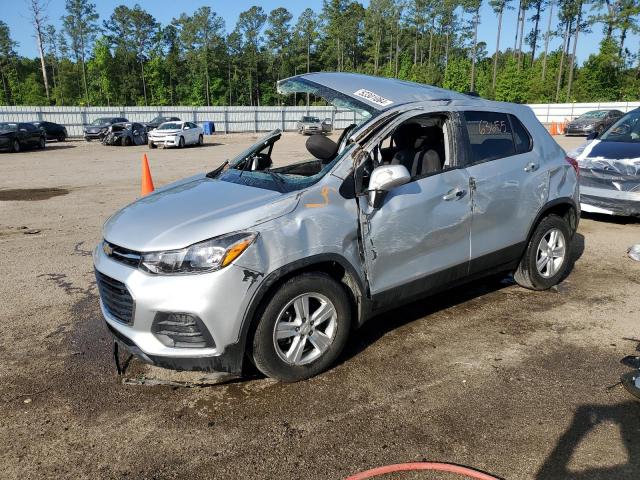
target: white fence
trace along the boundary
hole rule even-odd
[[[566,119],[572,119],[582,114],[592,110],[599,110],[614,109],[619,110],[625,113],[636,108],[640,108],[640,101],[635,102],[612,102],[590,103],[574,103],[552,104],[530,104],[529,106],[533,111],[542,124],[547,124],[554,122],[561,122]]]
[[[360,116],[351,111],[327,107],[245,107],[241,106],[223,107],[184,107],[178,106],[162,107],[63,107],[5,106],[0,106],[0,121],[22,122],[39,121],[48,121],[65,125],[70,136],[82,136],[82,126],[100,117],[124,117],[133,122],[148,122],[158,115],[179,117],[183,120],[197,122],[214,121],[216,132],[223,133],[268,131],[278,128],[285,130],[294,130],[298,121],[304,115],[313,115],[322,119],[329,118],[338,130],[358,121]]]
[[[217,132],[223,133],[268,131],[277,128],[285,130],[295,130],[297,121],[304,115],[312,115],[322,118],[330,118],[338,130],[358,121],[360,117],[351,111],[327,107],[244,107],[240,106],[220,107],[86,107],[70,107],[0,106],[0,121],[10,121],[15,122],[44,120],[66,125],[70,136],[82,136],[82,126],[100,117],[111,116],[125,117],[132,121],[147,122],[157,115],[176,116],[184,120],[196,122],[214,121]],[[549,104],[533,104],[529,105],[542,123],[546,124],[572,118],[590,110],[603,109],[618,109],[624,112],[640,107],[639,102],[621,102]]]

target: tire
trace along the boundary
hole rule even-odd
[[[351,323],[351,311],[347,294],[341,285],[326,274],[320,273],[305,273],[287,281],[278,289],[264,308],[252,339],[252,356],[255,366],[266,376],[285,382],[294,382],[309,378],[322,372],[331,366],[342,352],[349,334]],[[297,313],[303,310],[300,303],[306,298],[307,312],[311,314],[303,322]],[[315,325],[311,321],[319,311],[325,312],[328,316]],[[284,327],[282,339],[276,339],[276,325]],[[296,349],[294,344],[301,345],[301,349]],[[290,354],[291,359],[287,362],[287,358]]]
[[[522,287],[533,290],[546,290],[560,282],[566,273],[571,255],[571,233],[570,228],[566,220],[556,215],[548,215],[539,222],[533,233],[518,267],[514,274],[515,281]],[[548,253],[552,251],[549,246],[546,252],[542,244],[542,240],[553,246],[554,237],[551,236],[553,232],[561,237],[556,242],[562,242],[563,248],[562,260],[553,256],[560,253],[560,244],[556,243],[556,248],[553,249],[552,260],[549,260]],[[544,265],[540,269],[539,265]]]
[[[66,140],[66,136],[63,134],[61,134],[57,136],[57,141],[60,142],[64,142]]]
[[[122,145],[127,146],[131,146],[132,144],[132,143],[131,139],[127,136],[128,137],[124,137],[122,141]]]
[[[148,144],[148,148],[151,149],[156,149],[157,147],[157,145],[151,141],[149,141]]]
[[[184,148],[185,144],[185,142],[184,137],[181,136],[178,143],[178,148]]]
[[[38,146],[39,149],[44,149],[46,146],[46,141],[45,137],[40,137],[39,143]]]
[[[21,150],[21,145],[19,141],[20,140],[15,139],[13,142],[12,147],[12,152],[15,153],[19,153]]]
[[[199,134],[198,142],[198,146],[202,146],[204,143],[204,139],[202,133],[200,136]]]

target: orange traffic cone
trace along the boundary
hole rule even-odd
[[[551,135],[555,135],[556,134],[555,129],[555,123],[556,122],[552,121],[549,128],[549,132]]]
[[[148,160],[146,154],[143,154],[142,171],[142,176],[141,195],[145,196],[154,191],[154,186],[149,167]]]

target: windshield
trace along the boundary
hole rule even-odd
[[[604,110],[600,111],[590,111],[583,114],[579,117],[577,118],[583,119],[604,118],[607,114],[608,111]]]
[[[2,122],[4,123],[0,123],[0,131],[7,132],[13,131],[17,131],[17,127],[18,127],[16,123],[6,123]]]
[[[265,136],[221,168],[215,170],[208,175],[218,180],[277,191],[283,193],[299,190],[310,186],[317,182],[334,167],[339,160],[352,149],[346,148],[329,160],[322,161],[315,158],[309,153],[305,154],[307,158],[301,158],[298,162],[283,166],[274,167],[274,159],[279,160],[273,153],[277,148],[276,142],[283,136],[281,130],[276,129]]]
[[[310,122],[308,123],[314,122],[318,122],[320,121],[318,117],[306,116],[305,115],[302,119],[303,122]]]
[[[622,117],[607,130],[600,138],[601,141],[620,142],[640,143],[640,108],[628,113]]]
[[[161,125],[158,129],[159,130],[172,130],[181,129],[181,125],[180,123],[168,122],[170,123],[165,123]]]
[[[95,126],[99,126],[108,124],[112,123],[112,118],[99,118],[95,120],[89,125]]]
[[[169,118],[168,117],[158,116],[159,117],[155,117],[150,123],[154,124],[158,124],[163,123],[169,120]]]

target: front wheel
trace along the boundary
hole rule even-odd
[[[13,141],[12,147],[12,151],[15,153],[17,153],[21,151],[21,145],[20,143],[17,139]]]
[[[148,148],[151,149],[156,149],[157,147],[157,146],[153,141],[149,141],[148,144]]]
[[[566,220],[556,215],[549,215],[541,220],[532,235],[526,250],[514,275],[516,282],[523,287],[534,290],[546,290],[557,284],[563,278],[569,265],[571,235],[569,226]]]
[[[180,137],[179,140],[178,144],[178,148],[184,148],[185,144],[185,142],[184,137]]]
[[[351,313],[348,297],[343,287],[329,276],[321,273],[308,273],[293,278],[284,283],[274,295],[264,309],[253,337],[252,348],[253,359],[257,368],[267,376],[286,382],[294,382],[317,375],[331,366],[341,353],[345,345],[350,331]]]
[[[45,137],[40,137],[38,148],[40,149],[44,149],[46,146],[46,142]]]

